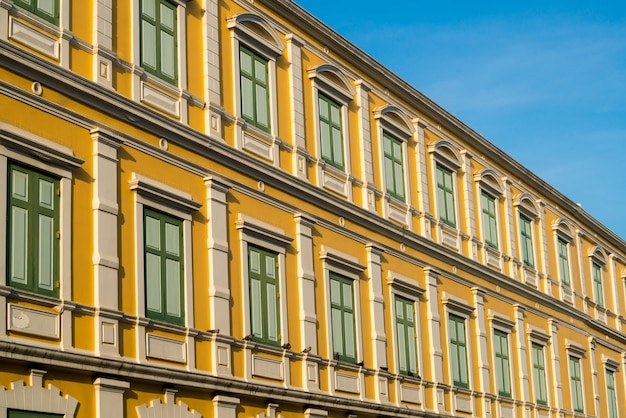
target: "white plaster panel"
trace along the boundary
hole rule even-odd
[[[142,82],[141,85],[141,101],[175,117],[180,117],[180,100],[169,95],[157,89],[146,83]]]
[[[500,256],[498,252],[488,247],[486,249],[486,261],[487,265],[488,265],[499,270],[502,268]]]
[[[456,233],[448,232],[445,228],[441,228],[441,241],[443,244],[448,246],[458,251],[459,249],[458,239]]]
[[[500,404],[500,412],[499,417],[502,418],[515,418],[515,413],[514,408],[512,405]]]
[[[422,402],[421,392],[420,388],[406,385],[402,384],[401,387],[401,401],[416,404],[421,404]]]
[[[9,29],[9,37],[14,40],[43,54],[56,60],[59,60],[59,51],[60,49],[58,40],[48,36],[29,26],[13,18],[10,18]]]
[[[341,179],[340,179],[326,171],[322,171],[322,177],[323,187],[347,197],[347,192],[348,188],[347,186],[347,182]]]
[[[535,287],[537,287],[538,282],[538,278],[536,273],[528,269],[524,268],[523,270],[523,274],[524,282],[529,285]]]
[[[252,136],[243,133],[243,149],[247,150],[254,154],[266,159],[270,161],[274,161],[273,153],[273,149],[271,145],[267,143]]]
[[[457,394],[455,396],[455,407],[456,411],[464,412],[468,413],[472,413],[472,399],[468,397]]]
[[[388,218],[396,221],[402,224],[407,224],[407,218],[406,214],[407,213],[402,210],[391,204],[388,204]]]
[[[166,338],[148,333],[146,336],[146,353],[147,357],[170,361],[180,363],[186,363],[186,346],[185,342],[173,339]]]
[[[253,376],[263,377],[275,380],[284,380],[284,365],[282,361],[267,358],[255,355],[252,355],[252,372]]]
[[[23,333],[42,337],[60,339],[60,315],[56,313],[43,311],[36,309],[12,304],[8,304],[8,328],[9,330]]]
[[[360,393],[359,386],[360,388],[359,382],[359,378],[360,377],[336,372],[335,375],[335,388],[339,391],[357,394]]]

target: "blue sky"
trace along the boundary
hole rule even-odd
[[[392,9],[370,0],[295,0],[304,8],[383,64],[568,197],[622,238],[626,238],[626,57],[626,2],[610,1],[527,1],[523,2],[489,1],[484,2],[403,0],[388,3]]]

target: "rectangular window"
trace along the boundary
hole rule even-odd
[[[319,118],[320,136],[322,159],[329,164],[342,170],[344,169],[344,158],[342,132],[341,106],[331,99],[321,93],[318,93]]]
[[[543,346],[532,342],[532,348],[531,346],[532,354],[533,380],[535,399],[535,403],[543,405],[547,405],[547,397],[546,376],[544,354],[544,350]]]
[[[7,267],[8,271],[8,284],[13,287],[49,296],[58,297],[60,283],[59,278],[60,247],[59,242],[60,185],[59,180],[39,172],[17,165],[9,164],[8,171],[7,245],[8,251]]]
[[[400,373],[415,376],[417,375],[417,360],[416,337],[415,314],[415,302],[405,298],[395,295],[395,302],[396,320],[397,344],[398,368]]]
[[[460,387],[467,388],[469,387],[469,379],[467,355],[467,349],[465,325],[465,319],[450,313],[449,318],[450,346],[450,353],[453,376],[453,384]]]
[[[29,11],[39,17],[55,25],[59,24],[59,0],[14,0],[14,4],[24,9]]]
[[[440,220],[453,227],[456,227],[455,201],[454,196],[453,172],[439,165],[436,166],[437,176],[437,196],[439,216]]]
[[[176,33],[177,15],[176,5],[167,0],[141,0],[141,66],[148,72],[172,84],[177,84],[177,37]]]
[[[511,397],[510,363],[508,341],[508,334],[498,330],[494,330],[494,342],[496,369],[496,375],[498,394],[501,396]]]
[[[572,399],[572,407],[575,412],[584,412],[583,399],[582,385],[580,363],[580,358],[573,356],[569,356],[570,382],[570,388]]]
[[[269,88],[268,61],[254,52],[240,45],[239,57],[240,73],[241,105],[241,110],[242,118],[248,123],[266,132],[270,132]]]
[[[145,207],[144,212],[144,241],[146,304],[146,316],[152,319],[160,320],[180,325],[184,324],[184,303],[183,280],[184,275],[183,226],[181,220]]]
[[[592,272],[593,282],[595,301],[598,306],[603,307],[604,305],[603,289],[602,280],[602,274],[601,267],[597,264],[592,262]]]
[[[520,215],[520,227],[521,239],[522,255],[524,264],[529,267],[534,267],[534,255],[532,234],[531,221],[523,215]]]
[[[387,132],[383,132],[384,163],[385,169],[385,175],[386,189],[389,194],[403,201],[405,200],[404,177],[402,146],[402,142],[386,133]]]
[[[558,248],[559,266],[559,270],[561,277],[561,282],[566,286],[570,287],[570,272],[568,250],[568,245],[563,239],[558,239]]]
[[[610,370],[606,370],[607,397],[608,399],[608,411],[609,413],[608,418],[618,418],[617,400],[616,396],[615,383],[615,379],[614,372]]]
[[[332,326],[333,355],[336,360],[352,363],[356,363],[357,358],[356,345],[355,312],[354,305],[353,284],[353,280],[347,278],[333,273],[330,273],[330,280],[331,318]]]
[[[498,246],[497,228],[496,213],[495,198],[483,191],[481,195],[482,218],[484,239],[485,243],[496,250]]]
[[[248,251],[249,284],[250,298],[251,331],[255,340],[274,345],[279,345],[281,337],[280,332],[279,280],[278,273],[278,254],[260,248],[249,246]]]

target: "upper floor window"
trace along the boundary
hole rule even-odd
[[[415,309],[415,302],[411,300],[395,294],[395,308],[397,343],[398,369],[401,374],[406,374],[412,376],[417,376],[417,357]]]
[[[438,205],[439,219],[445,223],[453,227],[456,227],[456,219],[455,196],[453,177],[454,178],[452,171],[438,164],[437,165],[436,169],[437,175],[437,201]]]
[[[18,6],[55,25],[59,24],[59,0],[14,0],[14,4]]]
[[[496,368],[496,384],[499,396],[511,396],[510,360],[509,353],[509,349],[508,334],[499,330],[494,330],[494,349]]]
[[[241,102],[241,114],[243,119],[247,122],[267,132],[270,131],[269,87],[268,72],[268,61],[254,52],[244,46],[240,46],[239,56],[240,70]]]
[[[177,50],[177,6],[168,0],[141,0],[141,65],[144,70],[172,84],[177,84],[177,69],[178,65]]]
[[[584,413],[582,382],[580,362],[580,358],[576,356],[570,355],[569,358],[570,387],[572,403],[572,409],[576,412]]]
[[[604,296],[602,278],[602,267],[593,261],[592,266],[592,274],[594,294],[595,301],[597,305],[603,307],[604,305]]]
[[[544,346],[534,342],[531,345],[532,369],[533,384],[534,388],[535,402],[542,405],[547,405],[548,400],[547,396],[546,379],[545,357],[544,352]]]
[[[319,118],[319,124],[321,148],[322,159],[329,164],[342,170],[344,169],[343,137],[342,130],[341,106],[333,100],[320,92],[318,96]]]
[[[392,136],[384,130],[383,135],[384,165],[386,189],[389,194],[402,201],[405,201],[404,166],[403,150],[402,141]]]
[[[571,286],[570,277],[569,251],[569,246],[567,242],[560,238],[558,238],[557,243],[558,248],[559,270],[560,277],[562,284],[569,287]]]
[[[21,165],[9,164],[7,224],[8,272],[8,284],[14,287],[58,298],[60,284],[59,280],[60,194],[60,183],[57,178]]]
[[[181,220],[161,212],[146,208],[144,208],[144,250],[146,302],[146,317],[180,325],[184,324],[184,273],[183,224]]]
[[[483,233],[485,243],[492,248],[497,249],[498,245],[497,219],[496,214],[496,199],[491,195],[482,190],[481,195],[482,225]]]
[[[534,268],[535,263],[534,262],[533,234],[532,231],[532,221],[524,215],[520,214],[519,220],[520,232],[520,239],[522,255],[522,260],[524,264],[529,267]]]
[[[278,272],[278,254],[254,246],[248,245],[248,266],[250,297],[251,332],[255,340],[274,345],[279,345],[281,336],[280,331],[279,277]]]
[[[457,315],[450,313],[449,316],[450,352],[453,381],[453,385],[465,388],[469,388],[469,375],[466,330],[466,319]]]

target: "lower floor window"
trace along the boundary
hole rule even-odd
[[[39,412],[35,412],[18,410],[8,410],[7,418],[63,418],[63,415],[57,414],[52,414]]]
[[[354,306],[353,280],[331,272],[330,279],[331,319],[332,325],[333,357],[337,360],[353,363],[356,363],[357,354],[356,347],[355,312]]]

